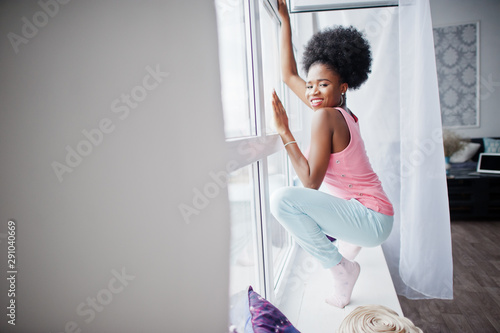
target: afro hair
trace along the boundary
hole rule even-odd
[[[332,28],[328,28],[315,34],[306,45],[303,57],[303,68],[307,74],[310,68],[313,64],[320,63],[335,71],[341,78],[342,82],[347,83],[350,89],[357,89],[366,81],[371,70],[371,64],[372,60],[370,46],[368,42],[358,30],[352,26],[348,27],[337,26]]]

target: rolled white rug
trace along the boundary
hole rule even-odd
[[[381,305],[366,305],[355,308],[350,314],[345,317],[337,331],[337,333],[382,333],[386,332],[411,333],[424,333],[421,329],[415,326],[412,321],[407,318],[399,316],[396,312],[389,308]]]

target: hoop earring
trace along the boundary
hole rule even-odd
[[[345,100],[344,95],[345,97],[345,93],[342,93],[341,96],[341,101],[339,105],[336,107],[341,107],[344,103]]]

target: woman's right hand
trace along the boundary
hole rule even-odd
[[[279,98],[275,90],[273,90],[272,97],[272,103],[274,119],[275,124],[278,134],[283,135],[290,133],[288,117],[286,111]]]
[[[289,14],[287,6],[286,0],[278,0],[278,12],[282,20],[288,20],[289,18]]]

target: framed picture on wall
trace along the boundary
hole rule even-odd
[[[443,127],[452,128],[459,128],[478,127],[480,111],[479,96],[479,22],[472,22],[453,25],[433,27],[437,73],[439,89],[440,103]]]

